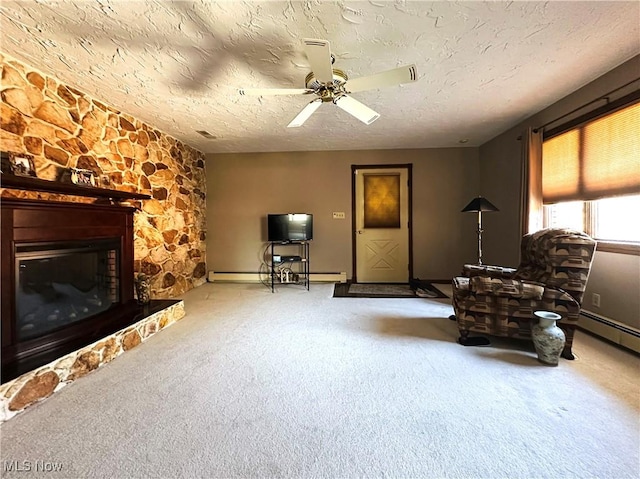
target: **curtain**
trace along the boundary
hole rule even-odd
[[[588,201],[609,197],[636,194],[640,193],[640,102],[585,123],[580,126],[545,140],[543,146],[543,199],[546,204],[567,201]]]
[[[542,181],[542,131],[535,131],[530,126],[522,135],[521,185],[521,212],[520,219],[522,236],[539,230],[543,227]]]

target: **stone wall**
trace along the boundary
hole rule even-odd
[[[141,211],[135,214],[135,270],[150,275],[152,299],[175,297],[206,281],[205,248],[205,200],[206,190],[204,154],[136,119],[0,52],[1,81],[0,146],[2,151],[33,155],[37,177],[57,182],[66,168],[74,167],[94,170],[100,187],[150,194],[154,199],[141,201]],[[2,196],[59,200],[61,195],[3,189]],[[86,198],[62,197],[74,201],[94,201]]]

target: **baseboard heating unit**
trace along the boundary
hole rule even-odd
[[[208,282],[242,282],[257,283],[268,279],[268,273],[238,272],[219,272],[209,271],[207,278]],[[310,273],[309,278],[311,282],[329,282],[334,283],[338,282],[343,283],[347,283],[347,276],[346,272],[331,272],[329,273]]]
[[[589,311],[582,310],[580,320],[579,318],[578,327],[633,351],[640,354],[640,331],[634,328],[611,319],[601,316]]]

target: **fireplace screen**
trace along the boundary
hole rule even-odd
[[[120,301],[119,292],[119,279],[120,243],[118,239],[109,240],[20,245],[16,249],[16,316],[18,337],[20,341],[38,337],[105,311]]]

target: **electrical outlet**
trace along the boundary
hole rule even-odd
[[[346,217],[345,212],[333,212],[333,219],[345,219]]]
[[[594,293],[592,295],[592,305],[599,308],[600,306],[600,301],[601,299],[600,294]]]

